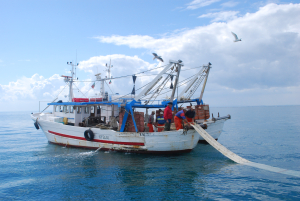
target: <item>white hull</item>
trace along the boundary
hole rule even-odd
[[[218,120],[214,122],[215,121],[210,121],[207,123],[207,127],[206,132],[210,134],[214,139],[218,140],[221,134],[223,129],[224,123],[227,119],[221,119],[219,120]],[[201,142],[206,142],[206,141],[201,135],[199,138],[200,143]]]
[[[112,130],[96,128],[82,127],[65,125],[61,123],[53,122],[47,120],[47,115],[40,116],[39,114],[35,114],[30,117],[35,121],[38,117],[38,124],[45,134],[49,142],[60,145],[65,146],[84,148],[92,149],[109,150],[128,152],[147,153],[159,153],[182,152],[189,152],[197,146],[199,140],[204,140],[195,130],[191,130],[184,132],[183,130],[163,132],[155,132],[151,133],[147,132],[119,132]],[[225,120],[219,120],[219,121],[208,123],[207,132],[211,134],[216,139],[218,139],[221,133],[223,126]],[[89,129],[92,130],[95,136],[93,141],[87,141],[84,136],[84,132]]]

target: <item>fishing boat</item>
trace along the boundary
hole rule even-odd
[[[193,128],[187,125],[177,131],[172,123],[170,131],[150,132],[146,124],[147,120],[148,110],[152,111],[166,108],[168,103],[172,102],[173,118],[176,112],[184,108],[191,108],[195,110],[194,123],[199,125],[207,131],[213,138],[218,139],[221,133],[225,120],[230,119],[230,115],[214,118],[210,118],[209,105],[203,104],[202,97],[211,67],[211,63],[202,66],[199,72],[195,74],[188,79],[179,82],[179,78],[181,70],[184,65],[181,60],[176,61],[170,60],[149,84],[145,85],[138,94],[135,88],[135,84],[130,95],[108,94],[104,88],[104,82],[112,79],[109,72],[109,76],[101,79],[101,74],[96,74],[96,82],[100,82],[101,86],[99,95],[96,97],[75,98],[73,94],[73,83],[77,81],[74,77],[74,68],[77,64],[67,63],[72,65],[71,76],[63,76],[66,83],[69,87],[69,97],[67,102],[59,101],[56,99],[52,102],[48,103],[48,107],[53,106],[52,112],[46,112],[32,113],[31,117],[37,129],[41,128],[49,142],[55,144],[70,147],[75,147],[99,150],[107,150],[124,152],[147,153],[173,153],[190,152],[197,146],[198,142],[204,140]],[[203,84],[200,96],[199,98],[191,98],[201,84]],[[172,94],[169,97],[157,100],[166,91]],[[132,75],[134,85],[138,74]],[[185,88],[178,94],[179,87]],[[169,83],[171,87],[165,87]],[[175,96],[177,90],[177,99]]]

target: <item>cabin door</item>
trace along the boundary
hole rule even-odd
[[[95,106],[91,106],[91,111],[90,109],[91,113],[90,111],[90,116],[95,117]]]

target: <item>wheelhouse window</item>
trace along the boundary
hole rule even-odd
[[[98,104],[97,109],[97,114],[98,114],[102,113],[100,111],[100,106]]]
[[[81,110],[82,108],[81,107],[77,107],[77,113],[80,114],[81,114]]]
[[[73,106],[69,106],[70,108],[70,113],[73,113]]]
[[[67,113],[68,112],[67,107],[68,106],[63,106],[63,112]]]
[[[85,107],[85,113],[88,114],[89,112],[89,107]]]

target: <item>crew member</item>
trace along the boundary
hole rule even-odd
[[[147,126],[149,127],[149,132],[154,132],[153,127],[154,120],[154,116],[155,112],[153,110],[151,114],[148,118],[148,122]]]
[[[188,122],[194,122],[195,114],[195,112],[193,108],[192,107],[189,109],[188,110],[185,114],[185,116]]]
[[[164,118],[166,121],[164,130],[166,131],[170,131],[171,122],[173,117],[172,110],[172,104],[173,106],[172,102],[169,102],[167,106],[164,111]]]
[[[157,128],[158,132],[164,131],[163,130],[163,128],[161,128],[165,125],[165,121],[166,122],[164,118],[164,114],[162,110],[160,110],[158,116],[156,118]]]
[[[190,125],[185,116],[185,114],[186,110],[184,109],[176,113],[175,117],[174,118],[174,119],[176,130],[183,129],[182,120],[188,124],[189,125]]]

